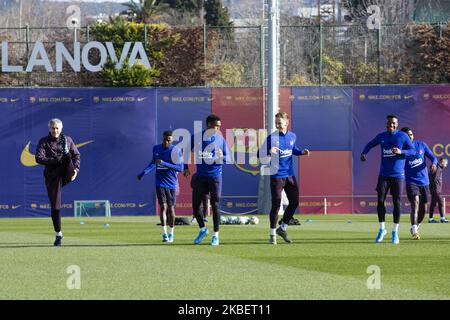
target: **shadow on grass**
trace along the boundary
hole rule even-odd
[[[302,245],[347,244],[373,244],[375,245],[391,244],[390,240],[387,240],[382,243],[377,244],[371,239],[362,238],[358,239],[353,238],[351,239],[338,239],[329,238],[325,239],[293,239],[293,243],[285,243],[282,239],[278,239],[278,245],[269,244],[268,240],[234,241],[223,241],[219,247],[231,245],[235,246],[256,245],[261,245],[274,247],[281,245],[293,246]],[[210,247],[210,243],[206,241],[200,245],[196,245],[191,242],[165,243],[126,243],[104,244],[64,244],[60,247],[73,248],[88,248],[93,247],[97,248],[130,247],[168,247],[189,246],[193,247],[208,246]],[[50,243],[0,243],[0,249],[27,248],[46,248],[55,247]],[[450,239],[426,239],[418,241],[417,240],[405,239],[398,245],[415,243],[420,244],[439,243],[446,244],[450,243]]]
[[[189,245],[194,245],[190,243],[179,243],[175,244],[161,243],[120,243],[118,244],[64,244],[61,246],[55,248],[67,247],[65,248],[90,247],[149,247],[172,246],[178,246],[182,245],[185,246]],[[56,247],[51,244],[33,243],[12,243],[10,244],[0,243],[0,249],[21,248],[37,248]]]
[[[291,246],[295,245],[324,244],[376,244],[373,239],[361,238],[357,239],[353,238],[349,239],[341,238],[328,238],[320,239],[322,238],[308,239],[296,239],[294,238],[292,243],[287,243],[281,239],[277,239],[277,245],[287,245]],[[264,245],[275,246],[270,244],[268,240],[262,240],[258,241],[223,241],[220,245],[247,245],[251,244],[258,245]],[[417,240],[406,239],[401,241],[400,246],[402,243],[440,243],[444,244],[450,243],[450,239],[429,239],[417,241]],[[391,241],[389,239],[380,244],[391,244]]]

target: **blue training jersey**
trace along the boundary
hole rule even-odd
[[[231,156],[227,146],[226,141],[219,131],[214,134],[210,134],[211,130],[203,130],[202,132],[191,136],[191,149],[194,154],[194,162],[196,165],[196,172],[197,176],[208,177],[217,177],[222,175],[222,167],[224,163],[231,163]],[[223,157],[219,159],[218,153],[220,149],[223,153]],[[184,168],[188,168],[186,164]]]
[[[270,150],[273,146],[278,148],[278,165],[273,159],[274,155],[271,155],[271,163],[274,167],[275,173],[270,176],[276,178],[284,178],[294,176],[293,160],[292,157],[293,155],[297,156],[301,155],[303,150],[298,147],[296,143],[297,139],[296,135],[292,132],[288,131],[284,135],[281,131],[277,131],[268,136],[266,140],[266,155],[270,155]]]
[[[374,146],[380,145],[381,149],[381,155],[380,176],[405,179],[405,162],[406,156],[414,155],[415,151],[413,144],[407,134],[398,130],[395,131],[391,133],[387,131],[379,134],[365,146],[362,154],[367,154]],[[397,155],[392,152],[392,148],[396,147],[402,150],[402,155]]]
[[[425,156],[426,157],[431,160],[433,164],[437,165],[437,159],[429,148],[426,143],[421,141],[415,140],[413,144],[415,148],[416,152],[414,155],[408,156],[406,158],[405,170],[406,180],[406,184],[413,184],[419,186],[425,186],[429,185],[429,179]]]
[[[153,158],[149,165],[137,176],[142,177],[147,174],[156,169],[155,182],[156,187],[166,188],[171,189],[176,189],[178,185],[177,173],[183,171],[183,159],[181,149],[175,146],[171,145],[165,150],[162,143],[153,147]],[[156,160],[162,160],[161,164],[156,165]]]

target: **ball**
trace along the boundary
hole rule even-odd
[[[246,217],[241,216],[240,218],[239,216],[239,224],[247,224],[248,218]]]
[[[252,216],[250,219],[250,223],[255,225],[259,223],[259,218],[255,216]]]
[[[227,217],[221,216],[220,219],[220,224],[227,224],[228,220]]]

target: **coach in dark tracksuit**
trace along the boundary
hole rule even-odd
[[[40,139],[37,149],[35,158],[37,163],[45,165],[44,174],[46,187],[51,207],[51,215],[56,236],[54,246],[60,246],[62,238],[61,225],[61,188],[75,179],[78,173],[80,166],[80,154],[72,139],[62,134],[63,125],[61,120],[57,119],[51,119],[48,124],[50,133],[47,136]]]
[[[442,177],[443,171],[447,166],[448,160],[444,158],[441,158],[438,163],[436,172],[430,172],[429,176],[430,182],[431,202],[430,206],[429,219],[429,223],[434,223],[436,222],[433,217],[435,207],[438,205],[440,216],[440,221],[443,223],[448,223],[448,221],[445,217],[445,212],[444,203],[443,199],[441,195],[442,189]]]

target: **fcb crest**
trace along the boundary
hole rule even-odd
[[[260,164],[256,154],[259,148],[265,140],[267,134],[264,129],[240,128],[232,128],[233,136],[233,144],[232,151],[234,158],[234,164],[239,170],[254,176],[258,175],[260,172],[259,168]]]

